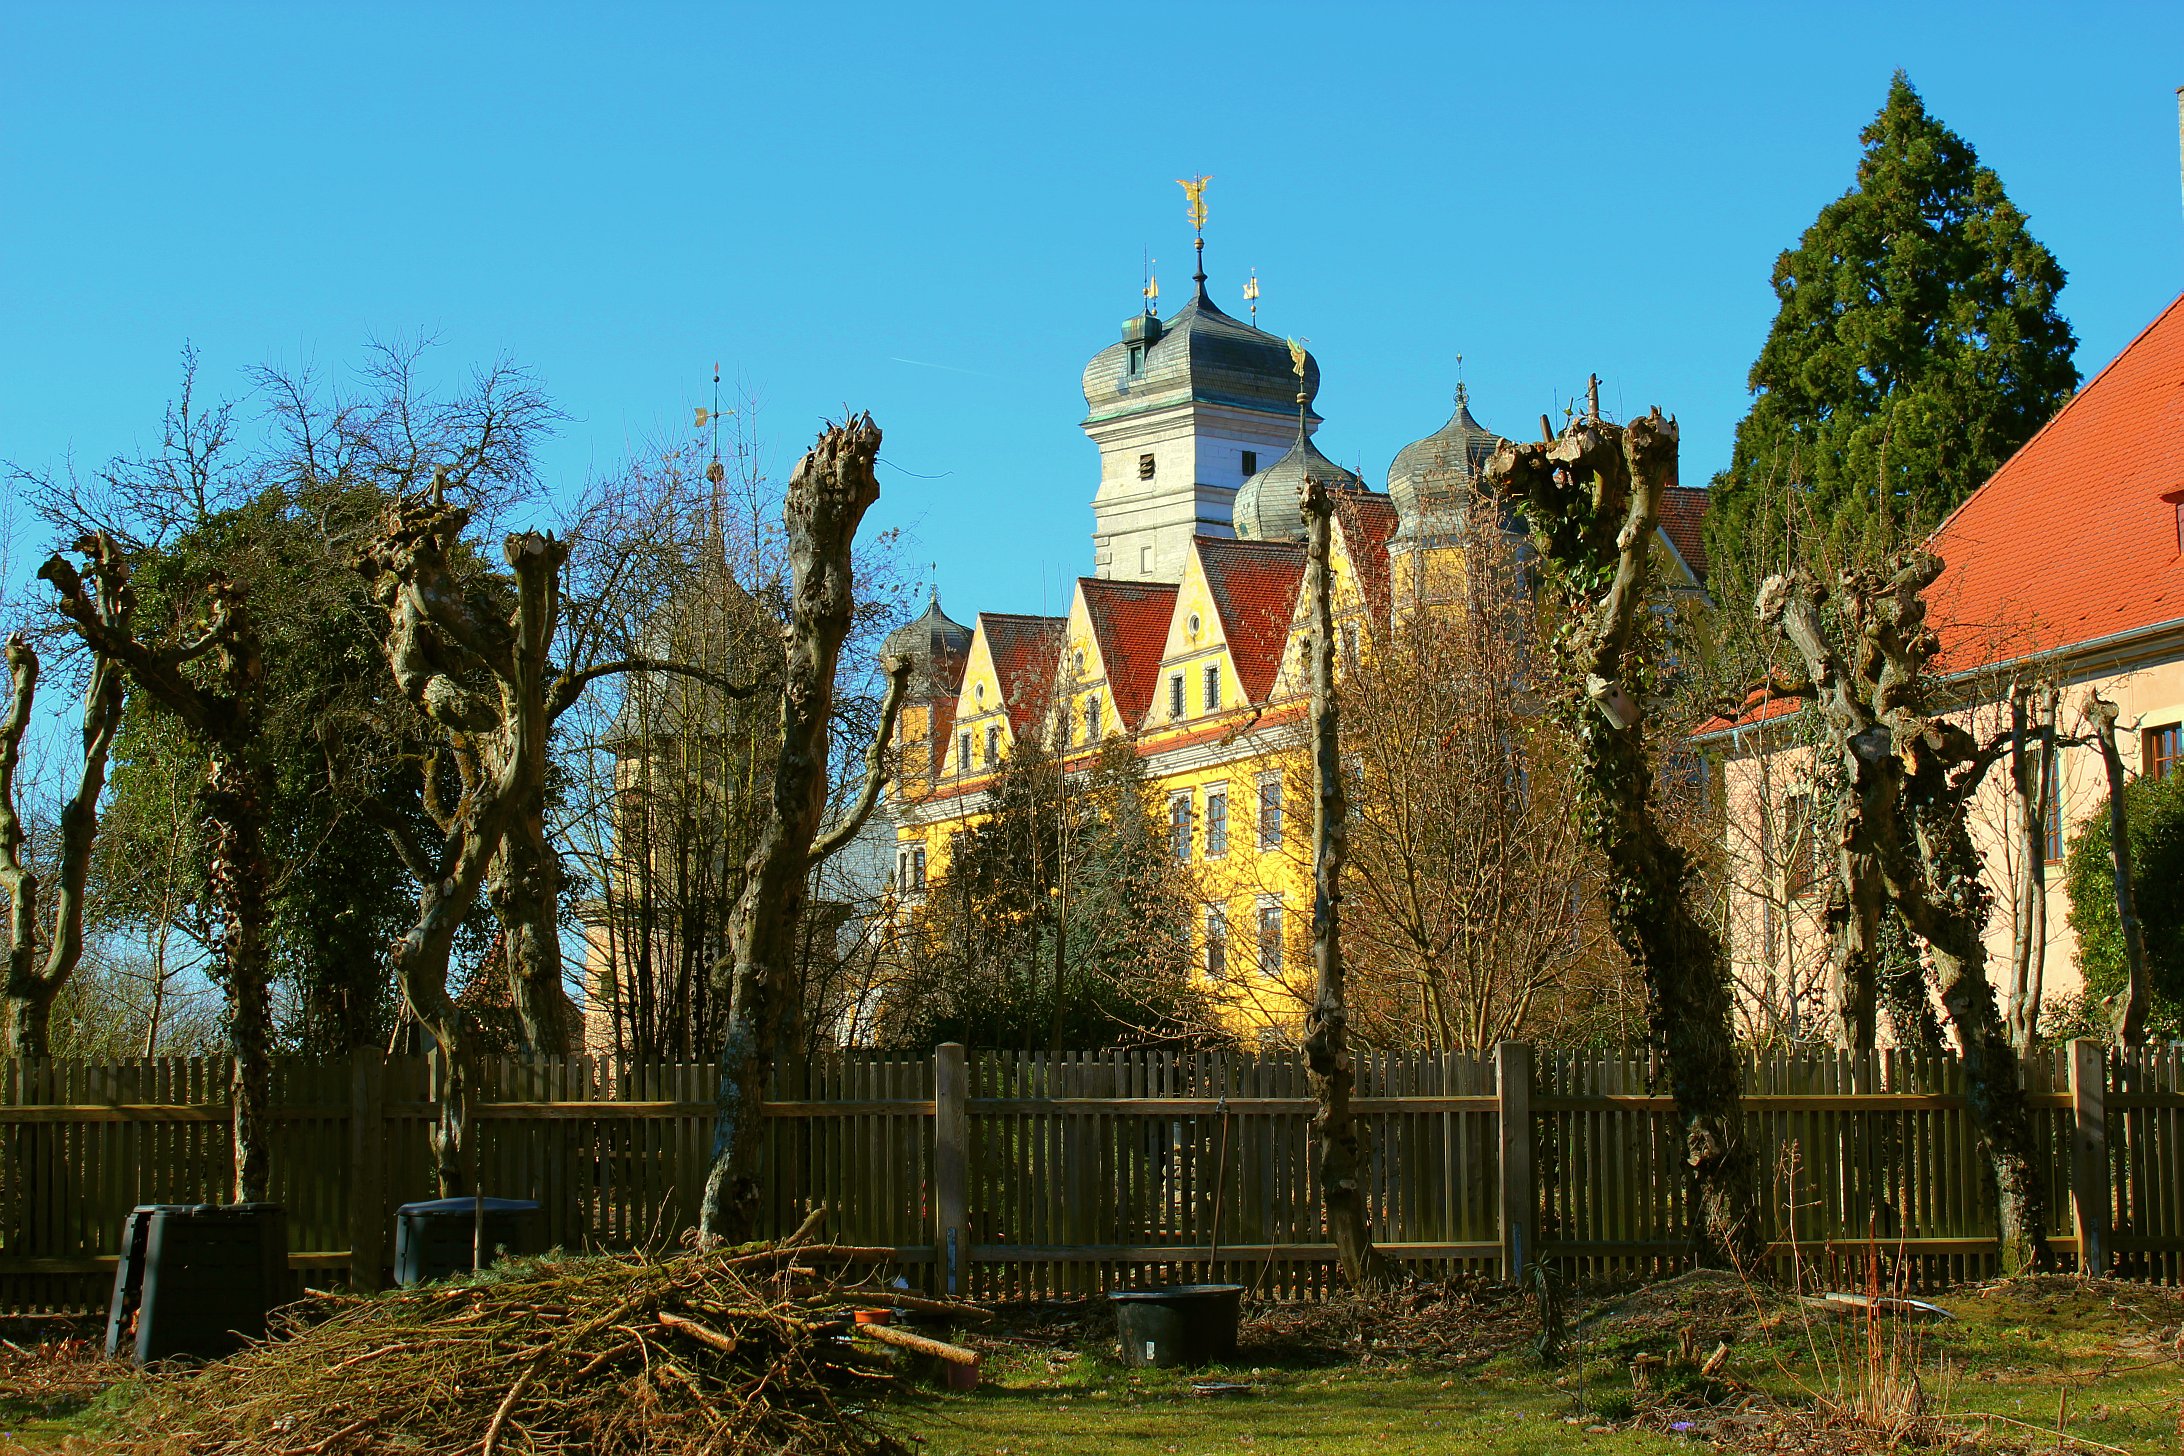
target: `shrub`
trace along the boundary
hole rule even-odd
[[[2184,775],[2173,774],[2161,780],[2135,779],[2125,784],[2124,806],[2133,859],[2134,885],[2147,956],[2152,995],[2149,1037],[2162,1040],[2184,1036]],[[2102,1002],[2123,992],[2128,979],[2114,889],[2108,813],[2105,806],[2070,841],[2066,868],[2069,920],[2079,942],[2079,961],[2091,1002]]]

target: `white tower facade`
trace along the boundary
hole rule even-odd
[[[1232,536],[1234,495],[1249,477],[1281,457],[1296,442],[1298,383],[1285,340],[1225,314],[1209,301],[1200,275],[1195,298],[1167,321],[1145,313],[1124,324],[1121,340],[1096,354],[1082,377],[1088,412],[1082,426],[1100,451],[1100,481],[1093,501],[1095,573],[1102,578],[1180,581],[1193,534]],[[1304,381],[1307,431],[1319,423],[1308,404],[1318,387],[1318,367],[1307,354]]]

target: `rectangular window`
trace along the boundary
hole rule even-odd
[[[1210,712],[1219,709],[1221,701],[1221,677],[1219,665],[1207,665],[1203,671],[1203,688],[1204,710]]]
[[[1086,698],[1084,706],[1084,717],[1087,742],[1097,745],[1101,738],[1101,713],[1100,700],[1096,695]]]
[[[1227,924],[1224,911],[1217,907],[1209,907],[1205,912],[1205,974],[1209,980],[1218,981],[1224,979],[1227,972],[1227,954],[1226,950]]]
[[[1224,855],[1226,850],[1228,812],[1225,787],[1207,789],[1205,812],[1205,854],[1210,858]]]
[[[918,890],[925,888],[926,882],[927,850],[921,846],[913,849],[911,857],[911,872],[912,888]]]
[[[970,772],[973,766],[972,753],[972,734],[966,730],[959,734],[957,771],[959,775]]]
[[[1340,639],[1342,651],[1343,664],[1346,669],[1354,671],[1357,664],[1358,641],[1356,624],[1346,623],[1340,627]]]
[[[1185,712],[1185,692],[1183,675],[1179,672],[1171,675],[1169,685],[1169,713],[1172,718],[1180,718]]]
[[[2143,734],[2141,767],[2142,777],[2159,780],[2184,770],[2184,725],[2172,724],[2145,730]]]
[[[1256,451],[1244,449],[1241,453],[1241,474],[1247,479],[1258,471],[1258,459]]]
[[[1784,814],[1788,850],[1783,868],[1786,894],[1793,898],[1802,895],[1819,881],[1819,838],[1813,799],[1809,793],[1795,793],[1786,798]]]
[[[990,768],[998,765],[1000,742],[1000,729],[998,725],[991,725],[986,728],[984,744],[985,766]]]
[[[1151,546],[1142,546],[1140,552],[1140,565],[1141,575],[1151,576],[1153,570],[1152,551]]]
[[[1178,863],[1187,863],[1191,859],[1192,841],[1192,803],[1189,794],[1180,794],[1171,800],[1170,806],[1172,851]]]
[[[1278,775],[1269,774],[1261,777],[1258,782],[1259,807],[1258,822],[1259,846],[1263,850],[1280,848],[1283,840],[1283,785]]]
[[[2058,751],[2051,744],[2047,750],[2046,779],[2044,801],[2042,807],[2044,839],[2044,857],[2050,863],[2060,862],[2065,856],[2063,809],[2060,781],[2060,764]]]
[[[898,853],[898,859],[896,881],[898,890],[907,892],[910,886],[909,856],[906,850]]]
[[[1137,471],[1139,480],[1151,480],[1155,478],[1155,455],[1151,453],[1142,453],[1138,459]]]
[[[1257,938],[1258,966],[1260,974],[1271,977],[1279,976],[1283,968],[1283,918],[1282,907],[1278,901],[1262,901],[1258,908]]]
[[[1141,372],[1144,358],[1144,347],[1140,345],[1130,345],[1128,351],[1128,360],[1127,371],[1129,375],[1136,376]]]

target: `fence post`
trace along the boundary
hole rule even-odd
[[[970,1251],[967,1223],[968,1145],[968,1077],[966,1051],[961,1043],[944,1043],[935,1049],[935,1105],[933,1169],[935,1217],[936,1293],[958,1298],[969,1291]]]
[[[2071,1177],[2074,1214],[2079,1244],[2079,1274],[2084,1277],[2097,1277],[2107,1273],[2111,1198],[2105,1103],[2107,1061],[2105,1048],[2100,1042],[2081,1038],[2070,1042],[2069,1078],[2073,1112]]]
[[[1513,1282],[1519,1279],[1527,1262],[1539,1258],[1534,1236],[1536,1197],[1534,1181],[1531,1097],[1532,1087],[1532,1047],[1524,1042],[1502,1041],[1495,1048],[1499,1131],[1501,1264],[1504,1277]]]
[[[385,1135],[384,1110],[384,1064],[377,1049],[359,1048],[352,1052],[351,1078],[349,1211],[350,1281],[352,1288],[367,1292],[379,1289],[381,1269],[385,1263],[385,1224],[383,1175]]]

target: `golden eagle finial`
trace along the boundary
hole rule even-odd
[[[1301,381],[1305,376],[1306,353],[1305,342],[1294,337],[1288,337],[1286,342],[1292,360],[1293,372]]]

